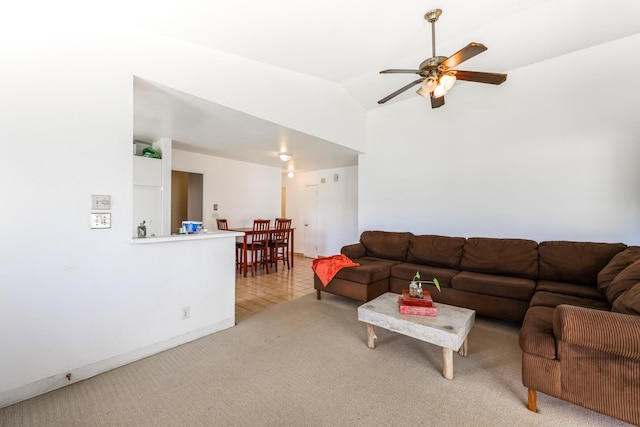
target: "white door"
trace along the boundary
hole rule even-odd
[[[317,186],[315,185],[305,186],[304,203],[304,256],[310,258],[317,258],[318,254],[318,236],[318,220],[317,207],[318,203]]]

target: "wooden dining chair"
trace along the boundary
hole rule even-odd
[[[236,269],[241,269],[243,264],[242,262],[243,258],[243,242],[236,241],[236,248],[235,261]],[[227,219],[216,219],[217,226],[218,230],[228,230],[228,224]]]
[[[289,240],[291,232],[291,224],[292,220],[287,218],[275,218],[275,230],[271,232],[271,236],[269,242],[270,258],[270,262],[275,265],[275,270],[277,273],[278,261],[283,261],[283,267],[286,263],[287,269],[290,269],[289,260]]]
[[[248,262],[249,252],[251,253],[251,263],[247,264],[247,268],[251,267],[252,273],[254,276],[259,265],[263,265],[268,275],[269,272],[268,244],[270,231],[270,220],[264,220],[256,219],[253,224],[253,230],[251,236],[251,242],[247,244],[247,258],[244,262]]]

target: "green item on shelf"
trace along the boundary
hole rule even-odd
[[[145,157],[161,159],[161,155],[154,149],[150,147],[147,147],[142,150],[142,155]]]

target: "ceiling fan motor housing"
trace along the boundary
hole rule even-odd
[[[441,56],[435,56],[437,57],[432,57],[425,60],[420,64],[419,69],[423,72],[419,74],[426,76],[430,74],[432,70],[437,70],[441,63],[448,58],[447,57]]]

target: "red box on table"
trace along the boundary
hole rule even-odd
[[[402,290],[402,296],[398,296],[399,309],[401,314],[407,314],[427,316],[433,317],[437,316],[437,308],[433,305],[433,301],[428,291],[423,291],[423,298],[409,297],[409,290]]]

